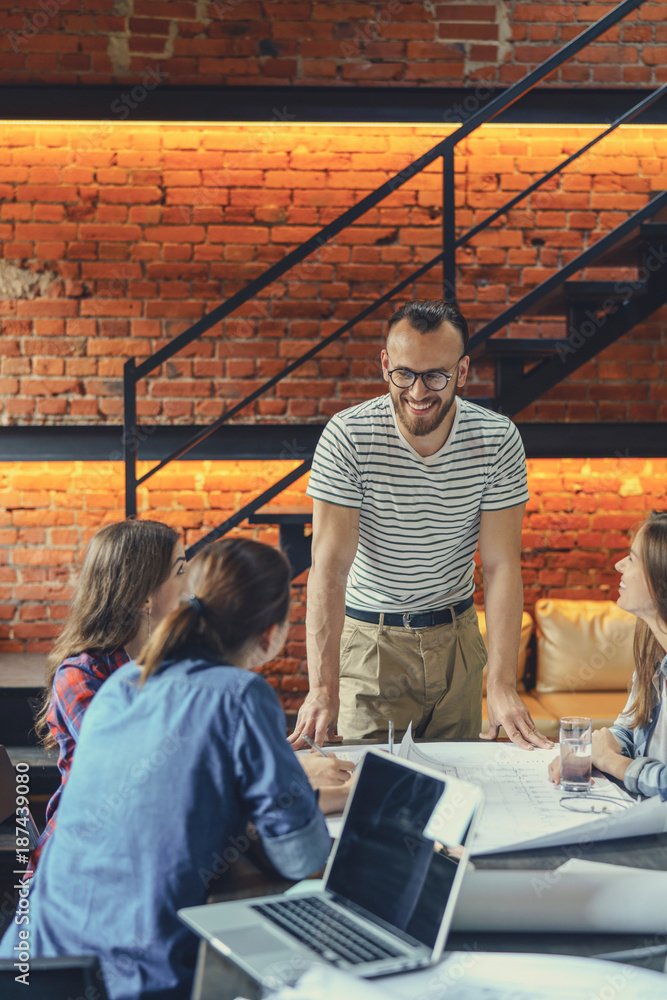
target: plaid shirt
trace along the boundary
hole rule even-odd
[[[114,671],[130,660],[123,648],[109,654],[101,653],[90,654],[85,652],[67,659],[57,668],[53,681],[51,706],[47,719],[51,734],[58,744],[59,755],[58,766],[61,776],[61,784],[48,803],[46,811],[46,826],[31,857],[31,867],[33,871],[45,843],[55,829],[58,804],[68,777],[75,748],[78,741],[82,718],[96,692]]]

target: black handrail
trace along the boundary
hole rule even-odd
[[[312,464],[312,457],[304,460],[297,468],[292,470],[251,502],[240,509],[224,522],[209,532],[201,539],[189,547],[186,554],[189,559],[196,555],[204,546],[221,537],[228,531],[242,522],[247,516],[282,492],[286,488],[304,475],[310,468]]]
[[[301,355],[248,396],[235,405],[222,416],[186,441],[136,481],[138,486],[172,461],[177,459],[212,434],[242,409],[258,398],[297,368],[310,359],[404,289],[422,276],[444,259],[445,251],[441,251],[428,261],[337,329],[313,348]],[[482,221],[455,240],[455,249],[463,245],[513,208],[536,190],[617,129],[620,125],[629,123],[667,94],[667,83],[656,91],[639,102],[613,122],[601,133],[542,176]],[[475,339],[475,345],[478,341],[479,334]],[[490,333],[482,338],[486,340]]]
[[[175,458],[179,457],[212,433],[232,416],[367,315],[437,263],[443,262],[443,296],[454,301],[456,293],[455,249],[478,233],[542,183],[580,155],[629,117],[623,116],[599,137],[490,216],[463,237],[456,240],[454,193],[454,150],[459,141],[509,107],[565,61],[642,4],[645,0],[624,0],[615,9],[609,12],[522,79],[475,112],[453,133],[293,251],[138,366],[133,358],[127,361],[124,370],[125,421],[124,440],[126,475],[126,516],[136,516],[136,487]],[[314,348],[289,365],[284,370],[150,470],[137,483],[136,474],[137,444],[136,403],[136,382],[210,328],[333,237],[439,157],[443,157],[443,250],[430,261]],[[629,112],[637,114],[659,98],[656,93]]]
[[[470,339],[468,345],[468,352],[473,351],[488,340],[491,336],[507,325],[558,287],[570,276],[593,264],[595,260],[625,238],[630,233],[662,208],[667,207],[667,191],[658,194],[621,224],[571,260],[554,274],[532,289],[524,296],[487,324]]]

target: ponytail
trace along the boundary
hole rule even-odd
[[[267,629],[286,620],[289,609],[291,572],[289,564],[281,552],[267,545],[245,539],[224,539],[206,547],[192,563],[190,574],[193,595],[188,601],[162,621],[140,653],[137,662],[143,669],[139,686],[166,661],[175,658],[192,646],[205,647],[230,663],[242,647]]]

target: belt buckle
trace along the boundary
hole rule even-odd
[[[408,629],[412,629],[412,625],[410,623],[410,619],[411,613],[403,613],[402,618],[403,626]]]

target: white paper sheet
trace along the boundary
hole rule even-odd
[[[452,953],[436,967],[404,975],[388,977],[380,981],[385,999],[396,997],[402,1000],[665,1000],[667,980],[662,974],[632,966],[579,957],[524,954],[488,954],[471,952]],[[355,994],[344,994],[350,1000]]]
[[[472,848],[472,854],[498,853],[502,851],[573,844],[667,831],[667,805],[656,797],[609,814],[572,813],[561,805],[562,790],[547,780],[547,766],[557,753],[557,749],[525,751],[512,744],[448,742],[416,746],[408,731],[401,744],[399,755],[463,780],[480,785],[484,793],[485,805]],[[604,777],[597,777],[592,795],[612,798],[609,808],[634,801],[627,793]],[[600,799],[600,808],[607,804],[605,799]]]
[[[388,743],[383,744],[375,744],[363,746],[347,746],[335,745],[323,747],[326,753],[337,757],[341,759],[350,761],[358,765],[366,754],[369,749],[374,749],[388,751]],[[298,757],[307,756],[312,753],[311,749],[307,747],[296,752]],[[398,746],[394,749],[398,752]]]
[[[433,968],[366,982],[333,969],[313,968],[306,973],[295,987],[281,989],[272,1000],[387,1000],[394,997],[404,1000],[530,1000],[621,1000],[665,1000],[667,982],[662,974],[633,966],[577,957],[522,954],[498,954],[469,952],[454,952]]]
[[[423,832],[424,836],[452,848],[457,848],[464,843],[464,837],[470,825],[473,815],[479,806],[482,796],[478,786],[450,777],[446,783],[445,791],[438,802]]]
[[[356,768],[361,762],[369,749],[383,750],[388,752],[389,747],[387,743],[361,746],[346,746],[336,745],[324,747],[326,753],[354,763]],[[342,828],[342,814],[330,815],[326,817],[327,827],[331,837],[335,838],[339,835]],[[311,754],[309,747],[296,752],[299,757]],[[394,747],[396,753],[399,747]]]
[[[667,873],[650,870],[627,869],[612,865],[568,865],[555,870],[478,870],[466,872],[453,919],[452,930],[468,932],[601,933],[626,933],[647,934],[652,941],[658,932],[667,931]],[[632,876],[631,889],[627,881]],[[664,992],[667,998],[667,979]]]

